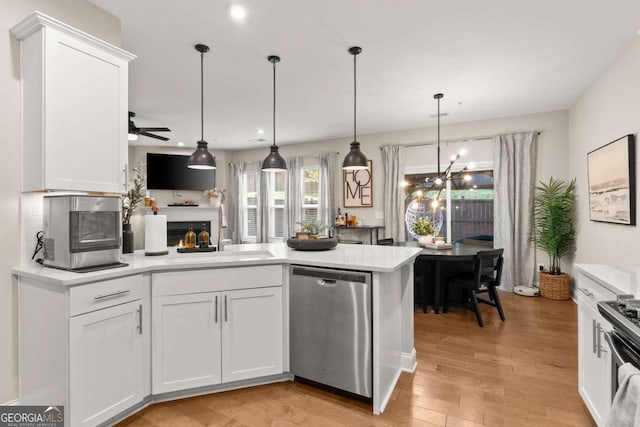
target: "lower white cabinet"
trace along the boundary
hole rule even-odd
[[[70,319],[70,348],[69,355],[70,377],[69,385],[70,397],[69,419],[71,426],[94,425],[104,421],[141,401],[145,396],[144,374],[145,370],[144,351],[144,336],[146,327],[143,323],[143,303],[139,300],[77,316]]]
[[[283,345],[284,323],[281,265],[248,268],[230,268],[221,270],[159,273],[153,275],[152,318],[153,330],[152,343],[152,394],[158,394],[267,376],[283,372]]]
[[[579,392],[592,417],[598,426],[604,426],[612,403],[611,351],[604,337],[604,331],[610,329],[610,325],[599,313],[596,305],[598,301],[615,299],[615,294],[583,275],[579,275],[577,283],[578,297],[578,353],[579,375]]]

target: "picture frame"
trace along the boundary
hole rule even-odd
[[[372,161],[368,159],[368,168],[360,170],[347,170],[343,171],[343,204],[345,208],[368,208],[373,207],[373,176]]]
[[[629,134],[587,153],[589,204],[590,221],[603,222],[636,226],[636,202],[635,135]]]

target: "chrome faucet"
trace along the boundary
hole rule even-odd
[[[223,251],[224,249],[222,242],[223,241],[222,234],[222,229],[228,228],[227,220],[226,216],[224,212],[224,203],[225,199],[224,192],[226,190],[221,190],[219,194],[220,194],[221,200],[219,208],[218,227],[218,232],[217,251]]]

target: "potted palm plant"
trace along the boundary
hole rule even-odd
[[[560,270],[560,262],[562,257],[569,254],[575,249],[576,239],[576,231],[574,227],[575,189],[575,179],[567,184],[564,180],[551,177],[548,183],[541,182],[536,188],[536,193],[534,199],[534,228],[531,239],[535,247],[547,253],[549,257],[549,271],[539,271],[539,278],[540,292],[542,296],[553,299],[570,299],[570,276]]]
[[[131,221],[134,210],[140,205],[144,198],[144,190],[145,181],[140,168],[140,164],[138,166],[132,169],[134,176],[128,191],[121,196],[122,208],[123,236],[122,247],[122,253],[133,253],[134,244],[133,239],[133,232],[131,228]]]

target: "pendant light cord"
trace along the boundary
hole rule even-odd
[[[354,66],[354,74],[353,78],[354,82],[354,136],[353,141],[356,142],[356,94],[357,90],[356,75],[356,58],[357,54],[353,54]]]
[[[440,176],[440,98],[437,98],[437,172],[438,178],[442,178]]]
[[[203,113],[204,107],[203,98],[204,100],[203,77],[203,62],[204,52],[201,52],[201,141],[204,141],[203,132],[203,127],[204,117]]]
[[[271,64],[273,64],[273,128],[272,126],[273,134],[273,144],[275,147],[276,143],[276,132],[275,128],[276,118],[276,63],[275,61]]]

